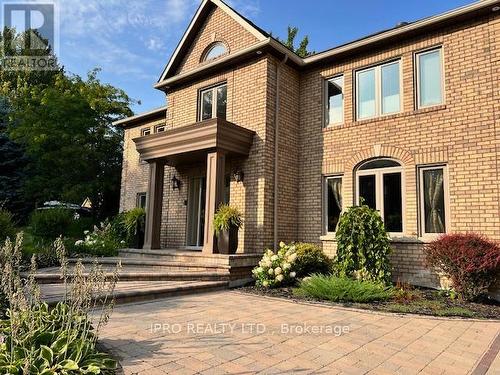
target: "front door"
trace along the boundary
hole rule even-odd
[[[187,246],[194,248],[201,248],[203,245],[205,218],[206,185],[206,177],[193,177],[190,181],[188,191],[188,211],[187,234]]]

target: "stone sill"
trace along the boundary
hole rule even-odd
[[[373,118],[362,120],[357,120],[341,124],[328,126],[323,128],[323,132],[337,131],[342,129],[369,124],[372,123],[382,122],[403,117],[412,116],[430,113],[447,109],[447,105],[443,104],[444,105],[439,105],[430,107],[392,114],[380,116]]]
[[[390,238],[390,242],[393,243],[418,244],[422,244],[429,243],[438,238],[438,236],[434,237],[414,237],[403,236],[399,237],[394,237]],[[336,242],[336,239],[334,234],[328,234],[320,237],[320,240],[324,242]]]

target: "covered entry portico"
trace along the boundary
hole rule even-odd
[[[213,219],[216,209],[223,200],[224,196],[226,158],[248,156],[255,132],[221,119],[212,119],[172,129],[159,133],[140,137],[133,140],[142,160],[146,161],[149,165],[149,176],[147,196],[147,208],[144,249],[161,249],[160,236],[163,200],[164,176],[165,165],[178,166],[206,160],[205,229],[203,239],[203,253],[211,254],[217,252],[213,226]]]

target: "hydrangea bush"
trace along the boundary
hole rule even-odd
[[[85,239],[76,241],[74,245],[76,251],[82,253],[100,256],[113,256],[117,254],[120,244],[116,239],[113,232],[111,223],[101,223],[100,226],[95,226],[92,232],[88,231],[84,231]],[[123,240],[121,245],[126,244]]]
[[[297,256],[296,252],[296,248],[294,244],[287,245],[280,241],[279,248],[276,253],[271,250],[266,250],[258,266],[252,271],[253,275],[256,280],[256,285],[262,287],[274,287],[286,285],[292,283],[295,279],[296,275],[295,268]]]

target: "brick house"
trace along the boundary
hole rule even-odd
[[[125,128],[121,197],[121,211],[140,206],[148,208],[145,249],[190,249],[212,254],[216,252],[211,219],[220,202],[228,202],[242,210],[245,222],[240,234],[239,253],[254,254],[281,241],[303,241],[319,243],[329,255],[335,252],[335,227],[342,210],[363,198],[367,204],[379,210],[392,239],[395,278],[422,285],[435,286],[438,279],[422,265],[422,245],[442,233],[476,231],[500,241],[499,131],[500,1],[484,0],[446,13],[396,27],[302,59],[219,0],[203,0],[155,87],[165,92],[168,103],[165,107],[115,122]]]

